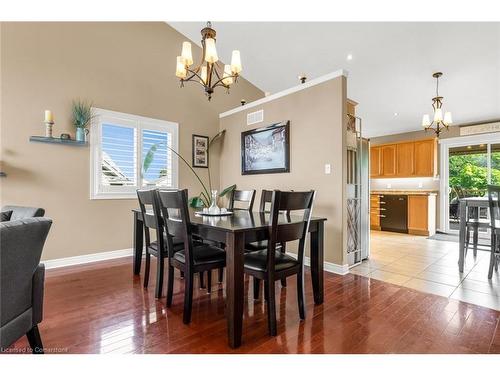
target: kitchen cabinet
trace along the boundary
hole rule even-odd
[[[419,177],[435,177],[437,170],[437,143],[435,138],[422,140],[401,142],[397,143],[372,146],[370,150],[370,176],[374,178],[392,178],[396,177],[400,178]]]
[[[408,195],[408,233],[413,234],[430,236],[435,234],[436,195]]]
[[[380,160],[380,148],[378,147],[371,147],[370,150],[370,177],[378,177],[381,175]]]
[[[384,224],[387,230],[392,231],[403,232],[416,235],[431,236],[436,233],[436,194],[432,192],[426,193],[412,191],[383,190],[372,192],[370,196],[370,228],[373,230],[384,230]],[[405,209],[395,207],[389,203],[391,198],[397,199],[402,197],[406,200],[406,205]],[[398,217],[403,212],[404,218]]]
[[[382,146],[380,151],[381,161],[381,174],[385,177],[394,177],[396,174],[396,145],[388,145],[386,146]]]
[[[400,143],[396,145],[396,176],[401,177],[413,176],[415,170],[414,166],[415,160],[415,148],[413,142],[406,143]]]
[[[373,230],[380,230],[380,206],[380,198],[378,194],[371,194],[370,197],[370,228]]]
[[[437,143],[435,139],[428,139],[414,142],[415,154],[415,166],[414,175],[417,176],[433,177],[436,173],[437,155]]]

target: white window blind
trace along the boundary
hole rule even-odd
[[[178,124],[171,122],[100,109],[94,107],[95,118],[91,127],[91,199],[136,198],[136,189],[144,187],[159,187],[176,188],[178,163],[172,149],[177,151],[178,143]]]

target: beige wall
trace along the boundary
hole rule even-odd
[[[261,189],[302,190],[313,189],[317,191],[313,215],[327,217],[326,228],[325,261],[340,264],[345,264],[343,229],[345,216],[343,216],[345,189],[343,141],[343,123],[346,117],[346,77],[340,77],[268,102],[262,105],[238,112],[221,119],[220,128],[227,131],[223,144],[220,161],[221,175],[221,187],[235,183],[241,189],[257,189],[256,205],[260,200]],[[254,175],[242,175],[240,154],[241,132],[286,120],[290,120],[290,173]],[[246,126],[246,113],[256,111],[264,109],[264,123]],[[324,173],[325,163],[331,164],[332,172],[329,176]]]
[[[207,102],[200,85],[188,83],[182,90],[174,73],[176,57],[185,38],[165,23],[1,23],[1,160],[8,177],[0,180],[1,186],[0,203],[45,207],[47,215],[55,220],[42,256],[45,260],[129,248],[132,244],[132,218],[130,210],[138,205],[135,200],[89,200],[89,147],[80,148],[27,142],[31,135],[43,135],[43,111],[50,108],[55,114],[55,136],[64,132],[74,134],[70,119],[71,101],[79,98],[92,101],[96,107],[178,122],[180,151],[189,161],[191,157],[191,137],[193,133],[212,136],[218,132],[218,114],[239,104],[241,97],[251,101],[262,97],[264,93],[241,78],[228,95],[222,89],[216,92],[211,102]],[[180,185],[197,192],[200,187],[187,169],[180,163]],[[214,180],[219,181],[218,149],[211,154]]]

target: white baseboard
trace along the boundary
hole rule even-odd
[[[346,263],[346,265],[341,265],[325,261],[324,264],[324,271],[326,271],[332,273],[341,275],[345,275],[349,273],[349,267]],[[309,266],[310,266],[310,258],[308,257],[304,257],[304,265]],[[285,252],[289,255],[295,258],[297,258],[297,254],[289,252]]]
[[[89,254],[78,256],[63,258],[42,261],[46,269],[52,269],[62,267],[84,264],[107,260],[125,257],[133,255],[133,249],[131,248],[126,249],[104,252]]]
[[[62,267],[78,265],[125,257],[133,255],[133,249],[131,248],[126,249],[104,252],[89,254],[78,256],[41,261],[45,264],[45,269],[53,269]],[[341,275],[345,275],[349,273],[349,269],[348,265],[341,265],[329,262],[324,262],[324,271]],[[310,266],[310,258],[305,256],[304,263],[306,266]],[[287,252],[287,254],[295,258],[298,256],[293,253]]]

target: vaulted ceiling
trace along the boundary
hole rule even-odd
[[[357,113],[363,119],[364,135],[370,137],[416,130],[421,129],[421,121],[423,113],[431,113],[431,99],[435,93],[435,81],[432,77],[433,72],[441,70],[444,74],[440,81],[440,95],[444,96],[444,110],[452,112],[455,124],[465,123],[500,118],[500,23],[387,23],[253,22],[212,22],[217,32],[217,45],[220,59],[229,61],[233,49],[240,49],[244,68],[243,76],[265,92],[274,93],[298,84],[298,75],[305,73],[309,80],[342,68],[349,72],[348,85],[348,97],[359,102]],[[169,24],[196,43],[200,43],[200,31],[205,22],[173,22]]]

